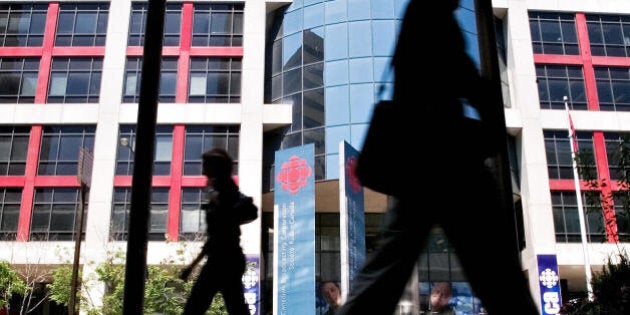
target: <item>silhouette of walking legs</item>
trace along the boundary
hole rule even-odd
[[[195,282],[190,295],[185,306],[183,315],[204,315],[209,308],[217,292],[221,291],[227,310],[230,315],[248,315],[249,311],[244,300],[244,290],[241,277],[245,269],[245,260],[244,256],[238,257],[238,253],[233,253],[234,258],[227,257],[231,255],[222,253],[220,256],[208,261],[203,267],[198,277]]]
[[[384,230],[380,246],[374,254],[365,264],[354,280],[348,300],[336,314],[340,315],[349,314],[392,314],[416,265],[420,251],[427,238],[432,224],[432,220],[417,220],[418,210],[407,206],[403,198],[389,211],[388,216],[389,221]]]

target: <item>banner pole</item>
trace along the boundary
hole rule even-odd
[[[588,299],[589,301],[593,301],[594,297],[591,282],[592,275],[590,261],[588,251],[586,228],[582,198],[577,162],[577,139],[573,123],[568,106],[568,97],[564,95],[563,99],[569,122],[568,133],[571,151],[574,181],[578,211],[582,244],[584,259],[584,264],[586,280],[586,284]]]

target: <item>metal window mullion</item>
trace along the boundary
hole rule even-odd
[[[16,92],[16,99],[17,103],[19,103],[22,89],[22,85],[24,73],[24,70],[25,58],[20,58],[20,69],[17,69],[18,72],[19,70],[19,75],[18,73],[19,79],[18,88]],[[29,32],[30,34],[30,29]]]
[[[559,15],[558,14],[559,19],[558,24],[559,29],[560,37],[561,42],[560,43],[562,47],[562,54],[566,55],[567,54],[566,47],[567,46],[565,40],[563,30],[563,20],[561,16]],[[574,24],[575,26],[575,23]]]
[[[54,198],[55,190],[54,188],[47,188],[51,190],[50,200],[42,202],[45,204],[47,204],[48,208],[48,219],[46,231],[45,230],[46,236],[46,240],[50,240],[49,239],[51,228],[52,214],[53,202]]]
[[[601,20],[601,16],[598,16],[598,18],[596,22],[598,26],[598,30],[599,32],[601,37],[601,41],[600,45],[602,46],[604,53],[605,56],[607,56],[607,53],[606,44],[604,40],[603,22]]]
[[[560,161],[562,160],[560,154],[561,151],[559,147],[560,147],[560,142],[565,141],[564,137],[559,138],[559,135],[556,133],[554,133],[553,141],[554,143],[556,160],[555,162],[555,166],[558,178],[561,178],[560,173],[561,175],[561,168],[564,168],[563,167]]]
[[[233,42],[235,34],[235,24],[234,20],[235,16],[235,8],[236,7],[232,6],[230,12],[230,19],[231,23],[230,27],[230,31],[228,35],[229,39],[230,46],[233,46]]]
[[[543,55],[545,52],[545,43],[543,37],[542,27],[542,23],[541,19],[538,14],[538,16],[535,18],[536,24],[536,28],[537,26],[540,36],[540,45]]]
[[[550,82],[549,84],[550,77],[548,71],[548,66],[546,65],[544,65],[544,79],[546,79],[546,85],[545,85],[547,92],[548,97],[546,101],[547,101],[547,104],[551,110],[552,106],[552,102],[551,93]]]

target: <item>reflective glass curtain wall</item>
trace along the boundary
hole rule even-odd
[[[281,136],[279,148],[288,148],[310,143],[315,145],[317,180],[338,178],[338,145],[341,140],[346,140],[356,148],[360,148],[367,125],[372,106],[379,96],[375,94],[380,84],[390,84],[389,66],[399,23],[408,0],[339,0],[335,1],[313,0],[296,0],[276,17],[276,31],[269,52],[269,68],[267,72],[267,101],[274,103],[291,103],[293,107],[293,122]]]

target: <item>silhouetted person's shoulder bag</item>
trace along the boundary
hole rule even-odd
[[[258,218],[258,208],[253,202],[253,198],[244,194],[239,191],[238,196],[232,207],[232,211],[234,211],[236,219],[240,225],[250,223]],[[205,199],[202,203],[202,209],[206,210],[206,211],[211,209],[211,200],[217,199],[216,194],[218,193],[214,190],[210,190],[206,192]]]
[[[238,212],[238,219],[240,224],[246,224],[251,222],[257,219],[258,215],[258,210],[257,206],[253,202],[253,198],[245,195],[243,193],[239,193],[239,197],[237,201],[234,206],[234,210]]]
[[[399,152],[400,141],[396,139],[401,136],[402,129],[400,108],[391,100],[381,100],[374,106],[371,119],[357,163],[356,174],[362,185],[378,192],[390,195],[397,195],[401,190],[402,183],[399,179],[394,167],[397,157],[395,152]]]

